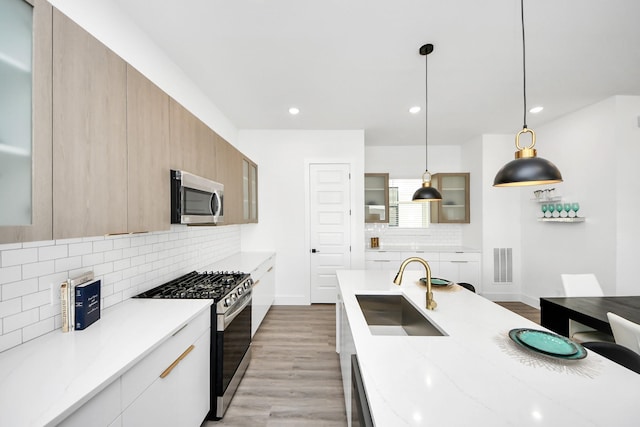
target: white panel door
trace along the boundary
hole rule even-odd
[[[336,303],[337,283],[336,270],[350,268],[351,255],[350,250],[351,245],[350,214],[351,197],[350,192],[350,166],[346,164],[309,164],[310,197],[310,231],[311,303]]]

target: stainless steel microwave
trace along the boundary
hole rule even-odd
[[[215,224],[223,222],[224,216],[224,185],[208,179],[180,170],[171,170],[171,224]]]

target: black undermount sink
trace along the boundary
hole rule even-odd
[[[402,294],[389,294],[385,295],[355,295],[372,334],[373,335],[420,336],[446,336],[447,334],[427,318],[417,309]]]

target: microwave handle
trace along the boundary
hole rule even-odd
[[[217,192],[213,192],[211,196],[210,203],[210,205],[211,215],[215,216],[219,214],[218,213],[220,208],[220,201],[219,196]]]

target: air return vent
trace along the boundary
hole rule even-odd
[[[493,251],[494,259],[494,283],[510,284],[512,281],[513,270],[512,265],[512,248],[494,248]]]

